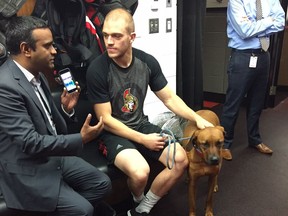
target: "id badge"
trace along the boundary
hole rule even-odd
[[[256,68],[257,64],[258,57],[256,56],[251,56],[250,58],[249,67],[252,68]]]

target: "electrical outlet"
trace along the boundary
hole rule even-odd
[[[159,33],[159,19],[157,18],[152,18],[154,19],[149,19],[149,32],[150,34],[155,33]]]

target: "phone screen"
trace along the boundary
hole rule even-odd
[[[76,90],[77,89],[76,84],[74,80],[70,70],[69,68],[65,68],[65,69],[59,71],[59,74],[64,85],[69,93],[70,93]]]

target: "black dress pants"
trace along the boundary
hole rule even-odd
[[[77,157],[63,157],[63,180],[61,181],[61,185],[59,195],[59,199],[56,211],[47,215],[52,216],[93,216],[94,206],[100,202],[104,197],[108,193],[112,190],[111,182],[109,177],[104,173],[100,171],[93,166],[82,159]]]
[[[230,148],[232,144],[234,136],[234,129],[236,121],[238,117],[240,106],[246,96],[247,101],[246,114],[247,125],[248,145],[253,146],[260,144],[262,142],[259,130],[259,120],[265,101],[269,73],[270,61],[270,56],[269,52],[265,52],[260,49],[252,50],[238,50],[232,49],[227,71],[228,75],[228,86],[226,94],[226,99],[223,108],[221,119],[221,124],[225,129],[226,133],[225,137],[224,148]],[[251,61],[251,57],[257,58],[257,64],[253,66],[250,65]]]

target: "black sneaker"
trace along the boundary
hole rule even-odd
[[[150,216],[149,213],[145,212],[140,213],[135,210],[135,208],[132,209],[127,212],[127,216]]]

